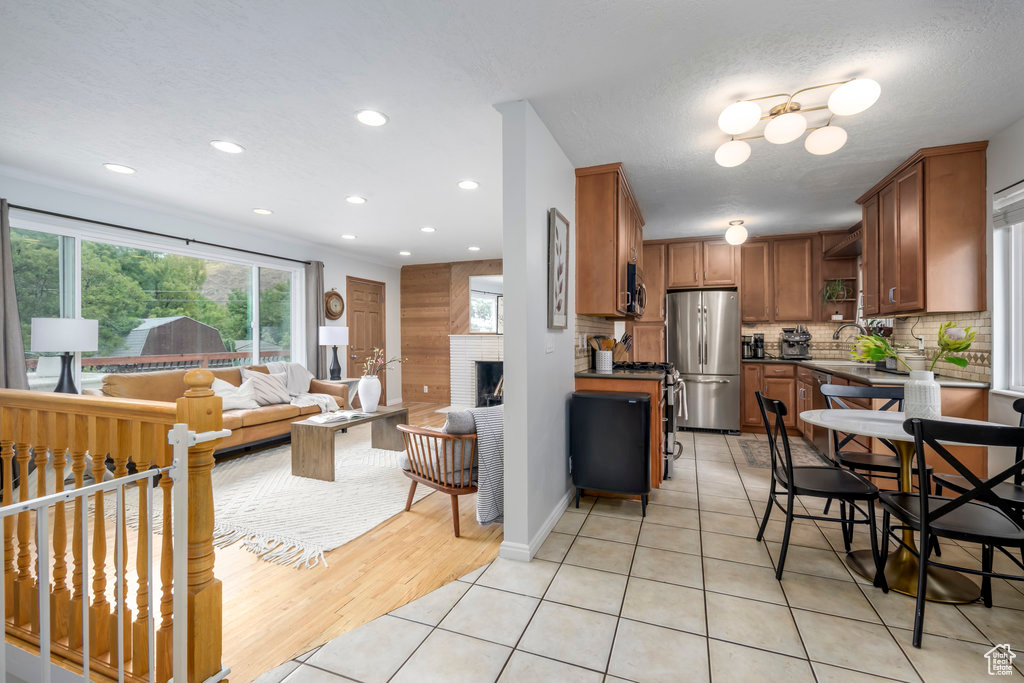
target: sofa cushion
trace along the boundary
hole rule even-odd
[[[286,420],[300,416],[299,408],[286,404],[279,404],[277,405],[261,406],[260,408],[252,410],[244,410],[232,411],[240,416],[242,420],[242,427],[248,427],[282,420]]]
[[[242,410],[230,410],[222,412],[223,420],[223,429],[237,430],[242,428],[242,413],[249,412]]]
[[[319,414],[322,412],[319,406],[313,405],[299,407],[300,414],[302,415],[315,414],[313,413]]]

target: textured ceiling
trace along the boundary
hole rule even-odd
[[[1018,56],[1024,13],[1016,0],[813,2],[554,1],[385,0],[358,2],[83,0],[73,3],[21,0],[0,8],[0,163],[81,186],[345,248],[355,254],[394,263],[494,257],[501,249],[500,120],[493,103],[528,97],[576,166],[623,161],[648,225],[647,238],[721,232],[729,219],[744,218],[753,234],[844,227],[857,221],[856,197],[918,147],[987,138],[1024,115],[1024,61]],[[717,113],[733,99],[785,91],[856,75],[870,76],[883,86],[876,106],[842,122],[851,137],[843,149],[827,158],[809,155],[799,142],[780,147],[754,140],[751,160],[735,169],[717,167],[712,153],[725,138],[716,128]],[[353,113],[364,106],[385,111],[392,123],[374,130],[354,122]],[[243,155],[225,155],[208,147],[211,139],[234,140],[248,148]],[[136,176],[115,176],[99,166],[109,160],[138,168]],[[455,182],[468,177],[482,182],[478,191],[459,191]],[[349,193],[363,194],[370,203],[353,207],[342,200]],[[272,207],[274,215],[262,218],[250,212],[254,206]],[[347,231],[360,236],[353,243],[339,240]],[[418,232],[424,224],[438,228],[433,235]]]

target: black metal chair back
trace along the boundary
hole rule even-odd
[[[768,438],[771,458],[771,465],[773,477],[788,488],[789,482],[793,481],[793,469],[792,456],[784,419],[788,412],[784,402],[766,397],[760,392],[755,392],[756,397]],[[770,419],[769,415],[774,416],[774,425]]]
[[[819,387],[830,409],[855,409],[844,400],[844,398],[861,398],[885,400],[880,410],[889,410],[895,407],[897,411],[903,412],[904,390],[903,386],[880,387],[858,386],[850,386],[831,384],[824,384]],[[840,432],[836,430],[830,430],[833,443],[835,457],[857,436],[853,434],[846,434],[840,439]],[[887,442],[882,442],[895,453],[895,448]]]
[[[1020,398],[1015,400],[1012,406],[1014,410],[1020,414],[1019,426],[1024,429],[1024,398]],[[1024,460],[1024,447],[1018,446],[1016,449],[1014,462],[1018,463]],[[1024,472],[1018,472],[1014,477],[1014,485],[1022,485],[1024,482]]]
[[[1024,458],[1019,457],[1024,447],[1024,427],[977,425],[948,421],[913,418],[904,422],[904,431],[914,436],[920,503],[920,518],[922,539],[928,537],[930,526],[938,519],[972,501],[986,503],[1000,510],[1011,519],[1018,519],[1017,514],[1010,505],[991,490],[1002,482],[1019,477],[1024,473]],[[1014,463],[997,474],[983,481],[973,473],[941,443],[942,441],[981,446],[1015,448],[1018,456]],[[928,474],[925,462],[925,446],[932,448],[939,456],[953,467],[970,484],[970,489],[934,509],[929,506]]]

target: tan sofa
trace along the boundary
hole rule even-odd
[[[291,423],[320,412],[319,406],[298,407],[287,404],[263,406],[249,410],[228,410],[223,413],[223,427],[232,430],[232,434],[220,444],[218,452],[289,434]],[[189,368],[130,374],[109,374],[105,376],[99,394],[110,397],[169,402],[173,402],[182,397],[186,389],[184,377]],[[315,379],[310,384],[310,393],[332,394],[341,409],[349,409],[348,388],[345,384],[334,384]],[[241,383],[241,373],[238,367],[210,369],[214,376],[238,387]],[[265,366],[255,365],[246,369],[267,373]]]

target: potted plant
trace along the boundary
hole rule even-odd
[[[847,281],[840,279],[830,279],[825,281],[822,291],[822,298],[826,305],[834,303],[844,302],[850,300],[853,294]],[[831,317],[832,320],[842,320],[843,318],[837,307],[835,313]]]
[[[390,366],[399,364],[404,360],[398,357],[385,361],[384,349],[374,348],[363,365],[363,374],[359,382],[357,390],[361,405],[362,412],[376,413],[381,393],[381,386],[379,374],[384,371]]]
[[[905,402],[904,410],[907,417],[918,417],[928,419],[936,419],[941,416],[941,390],[934,377],[934,368],[940,359],[960,367],[966,367],[968,362],[965,358],[955,355],[968,351],[977,335],[971,327],[959,328],[956,322],[951,321],[941,324],[938,333],[938,346],[933,353],[929,371],[913,370],[886,338],[876,335],[862,335],[857,338],[855,346],[851,351],[851,356],[858,361],[879,361],[892,358],[909,370],[909,379],[905,386],[904,398]]]

